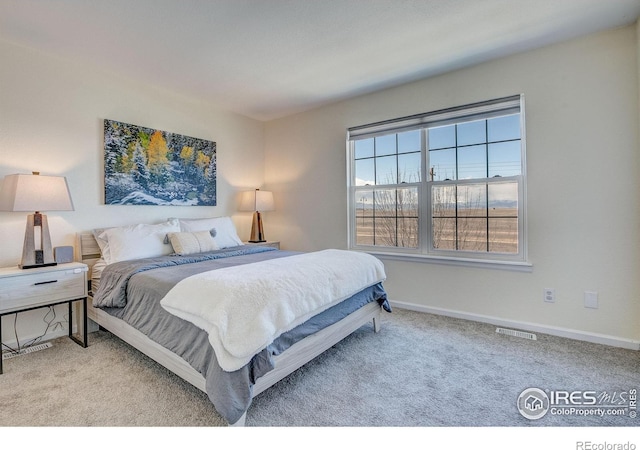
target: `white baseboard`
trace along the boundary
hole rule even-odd
[[[640,341],[613,336],[539,324],[502,319],[497,317],[483,315],[435,307],[426,306],[403,302],[394,301],[390,301],[391,306],[397,308],[457,318],[527,331],[540,333],[572,339],[611,346],[640,351]]]

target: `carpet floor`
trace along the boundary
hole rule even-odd
[[[391,314],[383,313],[382,330],[376,335],[369,324],[254,399],[247,415],[246,426],[347,427],[638,427],[640,419],[633,417],[629,395],[640,387],[640,352],[538,334],[536,341],[497,334],[491,325],[398,309]],[[89,335],[89,348],[83,349],[65,337],[54,340],[52,348],[5,360],[0,382],[0,425],[14,427],[33,426],[122,427],[205,427],[226,425],[204,393],[193,387],[108,332],[100,331]],[[529,387],[546,392],[594,392],[604,412],[548,413],[538,421],[526,418],[518,411],[518,396]]]

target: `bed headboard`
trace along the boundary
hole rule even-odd
[[[76,259],[88,265],[89,269],[88,279],[91,279],[91,269],[96,262],[101,256],[101,251],[99,246],[92,233],[78,233],[76,236],[77,247],[78,254]]]

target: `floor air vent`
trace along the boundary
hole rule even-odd
[[[527,332],[513,330],[499,327],[496,330],[497,333],[511,336],[523,338],[531,340],[537,340],[537,338],[535,334]]]
[[[2,359],[4,360],[30,353],[46,349],[52,347],[52,344],[47,342],[48,343],[44,343],[36,345],[21,349],[19,352],[7,352],[2,354]]]

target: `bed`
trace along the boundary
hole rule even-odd
[[[365,258],[354,252],[330,250],[305,254],[280,250],[265,246],[245,245],[238,239],[229,218],[222,222],[209,220],[168,222],[175,231],[144,225],[144,239],[134,233],[119,241],[121,249],[114,245],[117,239],[111,239],[111,247],[104,245],[105,229],[79,234],[77,240],[78,258],[90,267],[90,299],[88,313],[90,319],[207,394],[217,410],[230,425],[243,426],[252,399],[356,330],[371,321],[374,333],[379,331],[381,311],[391,312],[382,283],[384,278],[375,262],[366,272],[377,272],[356,289],[358,276],[350,276],[348,266],[364,265],[343,258]],[[266,275],[276,285],[282,282],[294,298],[302,297],[312,306],[285,325],[263,319],[283,307],[268,299],[272,288],[264,285]],[[193,311],[201,311],[202,302],[210,298],[230,298],[229,305],[212,319],[217,322],[201,322],[210,316],[193,317]],[[157,241],[155,254],[136,253],[135,246],[152,234]],[[338,272],[309,277],[309,271],[321,266],[318,261]],[[243,312],[245,298],[251,308],[267,308],[254,318]],[[298,269],[305,278],[315,278],[313,291],[295,277]],[[184,251],[176,236],[191,245],[198,235],[202,242],[193,244],[196,251]],[[261,291],[254,296],[251,283],[243,281],[256,279]],[[205,231],[215,240],[210,249]],[[112,258],[117,252],[125,252],[124,259]],[[242,287],[232,283],[240,276]],[[339,281],[325,283],[323,276]],[[283,296],[282,291],[273,288],[275,294]],[[346,264],[341,268],[338,259]],[[336,262],[327,265],[323,260]],[[156,254],[163,245],[162,254]]]

